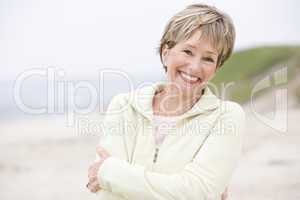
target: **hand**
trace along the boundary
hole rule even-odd
[[[221,200],[227,200],[228,196],[228,188],[227,186],[224,192],[223,192],[221,196]]]
[[[96,149],[98,156],[99,154],[100,159],[96,161],[89,167],[88,174],[89,181],[87,185],[87,187],[90,191],[94,193],[98,192],[101,188],[100,187],[99,181],[97,177],[98,172],[100,167],[105,160],[109,157],[110,157],[110,155],[105,149],[100,146],[99,145]]]

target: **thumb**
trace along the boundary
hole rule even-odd
[[[108,153],[105,149],[100,146],[97,146],[96,151],[98,155],[102,158],[104,158],[108,157],[109,154]]]

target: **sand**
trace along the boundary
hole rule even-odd
[[[1,147],[0,156],[0,200],[38,199],[48,200],[70,199],[74,200],[91,199],[97,199],[96,195],[89,193],[85,187],[87,180],[87,170],[90,163],[95,157],[94,153],[98,138],[97,135],[80,134],[75,127],[66,127],[66,122],[64,118],[48,118],[30,117],[29,119],[15,120],[8,120],[0,124]],[[300,139],[299,130],[300,108],[291,104],[288,111],[288,131],[284,133],[279,132],[267,126],[257,119],[249,109],[249,105],[244,105],[247,115],[247,124],[245,136],[243,154],[238,167],[234,174],[229,186],[229,200],[270,200],[283,199],[296,200],[300,199]],[[261,100],[262,104],[270,105],[266,100]],[[268,109],[264,109],[264,113],[269,113]],[[269,106],[261,106],[264,108]]]

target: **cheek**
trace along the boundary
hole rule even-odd
[[[186,60],[186,58],[180,54],[173,54],[167,59],[167,63],[166,61],[167,66],[172,67],[170,68],[175,68],[183,66]]]
[[[205,70],[205,75],[207,78],[209,80],[213,78],[215,74],[215,68],[213,67],[211,67]]]

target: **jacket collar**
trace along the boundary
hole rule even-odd
[[[151,121],[153,120],[153,99],[156,92],[160,90],[166,85],[166,81],[162,81],[160,82],[156,82],[133,91],[132,93],[133,101],[130,101],[132,106],[141,114],[145,117]],[[179,120],[203,113],[211,111],[219,107],[220,101],[220,99],[215,96],[209,88],[207,85],[204,90],[204,94],[201,97],[192,108],[185,113],[180,116]]]

